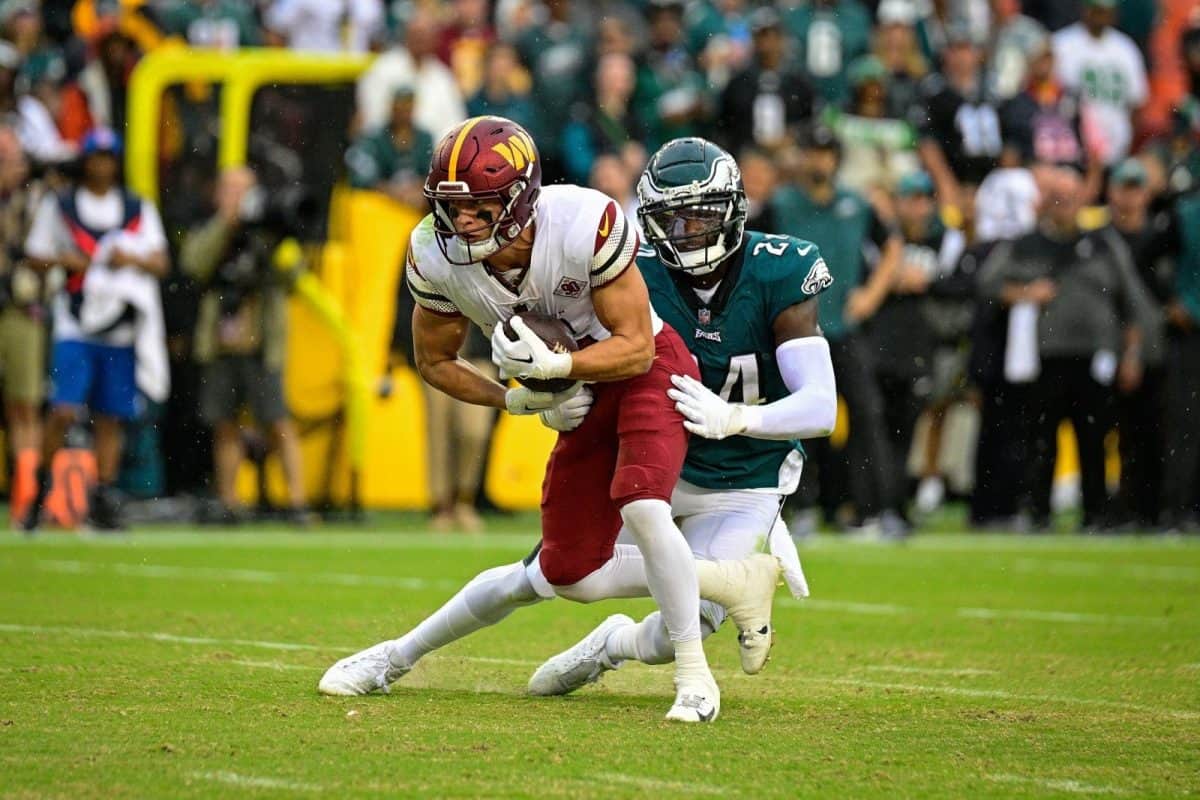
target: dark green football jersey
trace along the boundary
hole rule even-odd
[[[752,404],[769,403],[789,395],[775,360],[776,345],[772,325],[781,311],[817,295],[833,282],[816,245],[793,237],[746,231],[741,248],[733,255],[728,273],[709,302],[702,301],[688,283],[686,276],[663,265],[651,248],[639,250],[638,265],[644,277],[656,312],[679,333],[698,362],[703,384],[729,402]],[[692,436],[681,478],[707,490],[772,489],[786,494],[795,490],[804,453],[798,441],[772,441],[736,435],[719,441]]]

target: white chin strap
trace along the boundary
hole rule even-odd
[[[717,244],[691,251],[683,251],[675,250],[681,269],[692,275],[706,275],[717,269],[726,256],[726,249],[723,242],[718,242]]]
[[[477,263],[482,261],[502,249],[502,245],[494,235],[485,240],[468,244],[459,236],[455,235],[449,238],[446,244],[448,254],[456,261],[460,263],[466,262]]]

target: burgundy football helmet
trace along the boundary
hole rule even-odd
[[[528,132],[519,124],[503,117],[480,116],[462,122],[444,136],[435,148],[424,191],[433,208],[434,225],[440,250],[452,264],[465,264],[479,262],[512,243],[534,218],[541,185],[541,168],[536,147]],[[503,210],[491,224],[486,238],[470,241],[457,233],[449,203],[462,200],[499,201]]]

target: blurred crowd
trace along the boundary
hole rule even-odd
[[[848,423],[828,442],[815,442],[796,507],[800,531],[818,521],[902,536],[950,497],[965,498],[974,527],[1046,529],[1056,508],[1081,500],[1081,523],[1087,530],[1196,530],[1200,508],[1200,130],[1200,2],[1143,0],[442,0],[0,0],[0,195],[3,201],[1,267],[7,288],[0,329],[15,519],[42,505],[51,458],[90,415],[100,524],[120,522],[114,485],[155,459],[155,412],[185,394],[199,421],[178,435],[209,431],[218,519],[239,518],[232,476],[250,444],[280,452],[289,480],[289,509],[303,521],[296,433],[282,398],[283,298],[302,257],[282,258],[281,213],[250,170],[208,178],[204,192],[164,192],[162,221],[151,202],[126,192],[118,169],[130,71],[142,53],[183,41],[195,48],[283,47],[301,51],[374,53],[339,136],[340,180],[417,209],[433,142],[466,115],[499,114],[526,125],[539,145],[545,179],[591,185],[610,194],[635,218],[637,178],[650,152],[678,135],[707,136],[731,151],[742,167],[753,229],[798,236],[818,244],[837,282],[821,299],[821,324],[831,344]],[[491,416],[467,417],[429,397],[434,521],[440,527],[474,528]],[[1063,421],[1074,429],[1079,481],[1054,480]],[[168,312],[164,330],[148,311],[164,278],[168,305],[186,296],[187,313]],[[154,338],[165,339],[174,394],[155,378]],[[402,291],[391,366],[407,360]],[[252,438],[242,422],[246,407],[267,436]],[[486,344],[475,340],[465,355],[487,362]],[[173,491],[179,481],[160,480],[148,493]],[[55,376],[47,404],[41,379]]]

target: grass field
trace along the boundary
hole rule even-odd
[[[629,665],[569,699],[531,699],[522,690],[539,660],[564,648],[613,611],[646,612],[648,601],[578,606],[559,600],[526,610],[424,661],[387,696],[335,700],[315,695],[317,677],[335,658],[406,630],[483,567],[514,561],[534,544],[530,519],[497,521],[497,532],[477,537],[429,534],[412,518],[388,517],[362,530],[321,529],[319,533],[154,531],[109,540],[58,535],[0,538],[0,794],[7,797],[418,796],[455,797],[1050,797],[1083,796],[1174,797],[1200,794],[1200,540],[927,534],[899,547],[820,537],[801,548],[814,596],[802,604],[779,595],[775,656],[759,677],[740,675],[733,633],[724,629],[706,647],[724,693],[721,717],[711,726],[674,727],[661,720],[672,699],[671,670]]]

